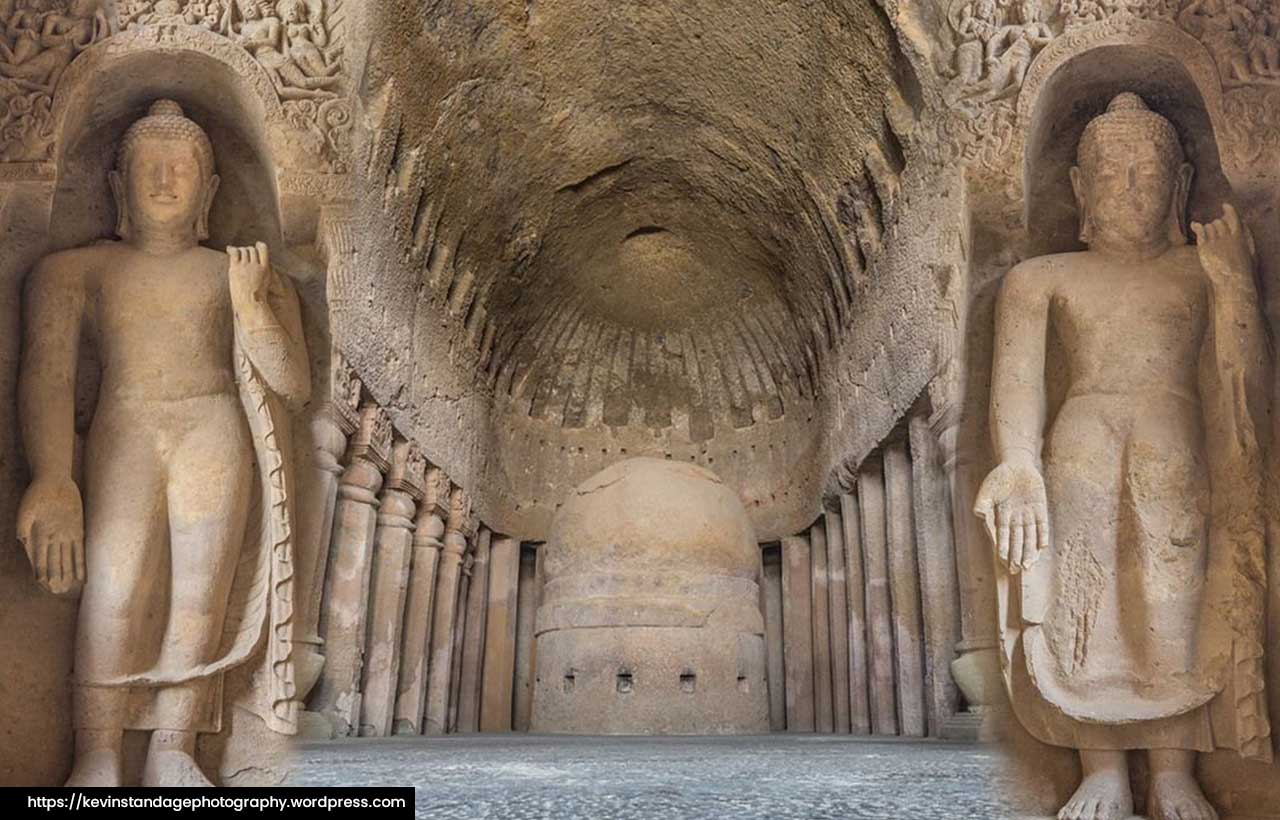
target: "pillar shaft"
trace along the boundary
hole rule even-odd
[[[829,610],[834,726],[834,733],[845,734],[851,732],[850,704],[849,624],[843,523],[839,512],[827,509],[822,524],[825,528],[827,547]]]
[[[458,731],[475,733],[479,731],[482,679],[486,632],[490,553],[492,535],[488,528],[482,527],[476,541],[475,555],[466,601],[467,613],[463,643],[458,713]]]
[[[894,665],[894,645],[889,580],[884,474],[880,455],[872,454],[858,470],[858,492],[865,575],[868,660],[869,701],[872,731],[878,735],[897,735],[898,728]]]
[[[455,608],[455,622],[453,640],[453,652],[451,661],[448,715],[446,723],[446,732],[458,732],[458,723],[463,663],[463,652],[468,612],[467,606],[474,562],[474,554],[469,551],[464,557],[462,565]]]
[[[517,599],[517,627],[513,714],[513,730],[518,731],[528,731],[531,725],[532,711],[536,612],[540,604],[539,598],[540,580],[537,570],[537,554],[535,549],[521,549]]]
[[[443,545],[449,488],[448,480],[439,469],[433,468],[427,471],[425,496],[419,510],[414,540],[401,643],[401,662],[399,668],[393,731],[397,734],[421,734],[426,699],[428,663],[438,565]]]
[[[833,686],[828,565],[828,557],[825,524],[820,520],[809,530],[811,567],[811,592],[814,678],[815,730],[821,733],[832,733],[834,728]]]
[[[363,681],[360,735],[384,737],[392,733],[401,657],[403,625],[413,550],[414,520],[417,504],[423,493],[424,462],[416,446],[402,441],[395,449],[392,470],[384,490],[375,533],[366,658]]]
[[[926,734],[925,707],[923,630],[919,581],[919,565],[916,546],[910,459],[905,440],[898,438],[887,444],[884,451],[884,466],[889,559],[900,726],[900,733],[905,736],[922,737]]]
[[[489,590],[487,608],[479,731],[484,732],[503,732],[512,730],[518,592],[520,557],[520,541],[506,536],[496,536],[491,539],[489,559]]]
[[[915,529],[920,569],[920,580],[925,636],[925,674],[930,732],[936,735],[945,721],[957,712],[958,693],[950,672],[960,634],[959,593],[947,482],[937,441],[924,416],[917,414],[911,418],[909,429],[912,459]]]
[[[466,501],[461,490],[455,488],[450,499],[450,509],[437,576],[427,678],[427,691],[422,733],[430,735],[444,734],[447,726],[457,602],[461,565],[466,549],[466,542],[462,532]]]
[[[809,539],[802,536],[782,538],[783,612],[785,682],[787,725],[787,732],[814,732],[816,725],[814,690],[811,563]]]
[[[868,687],[868,662],[865,575],[864,571],[861,515],[857,496],[843,493],[840,498],[841,518],[844,535],[848,620],[849,694],[850,725],[852,734],[866,735],[871,733],[871,724]]]

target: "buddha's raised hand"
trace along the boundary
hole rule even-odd
[[[61,596],[77,595],[85,582],[84,530],[82,501],[78,487],[72,479],[60,480],[38,479],[27,488],[20,505],[18,516],[18,537],[23,544],[38,583],[51,593]]]
[[[1049,544],[1047,496],[1043,478],[1032,460],[1013,459],[1004,461],[988,474],[980,488],[973,512],[983,518],[988,534],[997,550],[1000,562],[1006,565],[1012,575],[1031,568]]]
[[[1254,240],[1248,228],[1240,219],[1236,210],[1229,202],[1223,205],[1223,217],[1206,224],[1193,222],[1191,228],[1196,238],[1200,261],[1214,286],[1235,284],[1253,290],[1252,278],[1255,250]]]
[[[265,243],[259,242],[252,246],[240,247],[230,246],[226,249],[229,259],[229,274],[233,303],[238,311],[265,302],[271,272],[268,248]]]

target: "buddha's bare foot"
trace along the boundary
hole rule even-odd
[[[1058,820],[1126,820],[1133,815],[1133,800],[1127,771],[1104,770],[1087,775],[1071,798],[1058,814]]]
[[[122,785],[122,764],[120,752],[115,749],[100,748],[87,751],[76,756],[72,771],[64,785],[68,787],[118,787]]]
[[[1194,776],[1185,772],[1161,772],[1152,775],[1149,804],[1151,820],[1219,820],[1219,815],[1206,798]]]
[[[192,756],[184,751],[175,749],[159,750],[152,748],[148,754],[142,777],[142,786],[147,787],[199,787],[208,788],[214,785],[202,772]]]

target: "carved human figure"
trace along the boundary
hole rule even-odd
[[[1084,781],[1059,815],[1064,820],[1113,820],[1131,815],[1134,805],[1125,750],[1148,750],[1151,772],[1148,811],[1157,820],[1210,820],[1217,817],[1194,777],[1195,754],[1228,747],[1249,758],[1270,759],[1263,675],[1264,546],[1260,496],[1269,357],[1255,284],[1251,240],[1231,205],[1211,225],[1192,225],[1198,244],[1188,247],[1182,223],[1192,175],[1174,126],[1127,92],[1085,127],[1071,174],[1086,251],[1033,258],[1014,267],[1003,283],[998,303],[990,418],[998,466],[986,477],[975,504],[997,549],[1002,658],[1007,686],[1019,721],[1040,741],[1079,750]]]
[[[981,99],[989,100],[998,99],[1020,89],[1033,58],[1038,51],[1053,40],[1053,32],[1042,19],[1038,0],[1022,0],[1019,4],[1019,22],[1003,25],[987,43],[985,54],[986,78],[983,84],[985,91]]]
[[[322,21],[313,16],[305,0],[280,0],[276,8],[285,26],[285,38],[288,48],[288,54],[297,66],[306,76],[314,78],[332,77],[341,68],[337,63],[330,65],[321,49],[328,44],[328,36]]]
[[[1249,9],[1233,0],[1192,0],[1179,12],[1178,21],[1183,28],[1197,37],[1204,43],[1216,62],[1224,80],[1242,82],[1249,82],[1254,78],[1250,66],[1249,41],[1253,26],[1253,14]]]
[[[189,25],[197,26],[213,31],[220,30],[221,25],[225,10],[220,0],[191,0],[183,12],[184,21]]]
[[[234,39],[241,43],[271,75],[283,100],[332,98],[337,95],[333,90],[339,78],[327,75],[311,76],[297,63],[293,53],[293,40],[286,41],[286,30],[273,0],[238,0],[238,7],[243,19],[234,31]],[[299,51],[306,52],[306,44],[300,44]],[[295,29],[294,34],[302,38],[300,31]]]
[[[71,0],[65,12],[59,11],[50,12],[41,17],[39,38],[33,51],[24,29],[19,48],[9,55],[10,61],[0,63],[0,74],[32,89],[51,93],[62,73],[78,53],[109,33],[109,24],[98,0]]]
[[[19,391],[19,417],[33,479],[20,504],[18,531],[40,584],[57,595],[82,592],[76,634],[73,689],[74,765],[68,785],[118,785],[121,781],[121,747],[124,730],[152,730],[143,785],[209,784],[193,758],[197,734],[219,729],[222,672],[252,661],[266,670],[252,705],[273,730],[290,733],[296,720],[290,653],[291,563],[288,462],[280,447],[287,434],[279,402],[302,402],[310,389],[297,295],[271,267],[265,244],[219,252],[200,245],[218,183],[210,139],[173,101],[160,100],[126,131],[110,179],[118,207],[117,241],[53,253],[41,261],[28,279]],[[101,365],[100,389],[86,440],[81,483],[72,476],[77,355],[82,338],[95,348]]]
[[[4,22],[5,41],[0,41],[0,57],[9,63],[20,64],[41,51],[40,34],[42,17],[34,0],[17,0],[11,13]]]
[[[972,0],[960,6],[958,16],[951,22],[960,40],[955,53],[956,76],[949,85],[949,96],[955,98],[960,91],[973,85],[982,78],[984,65],[984,54],[987,42],[995,36],[1002,22],[1000,8],[995,0]]]

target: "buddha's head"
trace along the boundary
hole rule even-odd
[[[163,99],[152,103],[148,114],[131,125],[122,139],[118,150],[116,168],[109,175],[118,211],[117,234],[127,242],[142,233],[176,239],[190,237],[193,242],[208,238],[208,216],[219,182],[215,170],[212,146],[207,134],[198,124],[186,117],[177,102]]]
[[[1171,121],[1150,110],[1138,95],[1125,92],[1114,97],[1105,113],[1093,119],[1086,127],[1078,145],[1076,167],[1071,168],[1071,178],[1081,218],[1080,238],[1088,245],[1100,240],[1114,246],[1146,247],[1166,239],[1172,244],[1186,244],[1186,232],[1183,222],[1193,169],[1186,161],[1178,135]]]

